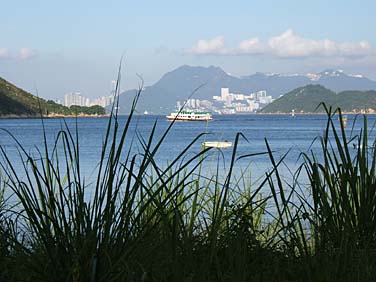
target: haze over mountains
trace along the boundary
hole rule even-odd
[[[232,93],[242,93],[247,94],[261,90],[266,90],[268,95],[271,95],[276,98],[296,88],[311,84],[319,84],[335,92],[350,90],[376,90],[376,81],[371,80],[361,75],[351,75],[339,70],[326,70],[319,73],[301,74],[290,74],[292,75],[269,73],[256,73],[252,75],[241,77],[236,77],[227,73],[220,68],[212,66],[208,67],[196,67],[184,65],[176,69],[163,75],[161,79],[153,85],[144,88],[137,108],[139,112],[148,111],[154,113],[167,113],[175,109],[176,102],[185,100],[195,91],[191,98],[206,100],[212,100],[213,95],[220,95],[220,89],[223,87],[228,87]],[[127,114],[136,90],[130,90],[120,94],[119,108],[119,112],[123,114]]]

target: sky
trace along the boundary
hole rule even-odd
[[[237,76],[249,75],[256,72],[298,73],[319,72],[325,69],[342,69],[347,73],[364,75],[376,81],[376,19],[374,15],[376,8],[376,0],[322,0],[308,1],[304,0],[222,1],[203,0],[177,1],[163,0],[155,1],[69,0],[61,1],[33,0],[2,1],[0,15],[0,76],[30,92],[49,99],[62,99],[67,92],[79,92],[91,98],[107,95],[111,92],[111,81],[116,79],[120,61],[123,54],[121,90],[139,87],[141,75],[146,86],[154,84],[165,73],[185,64],[195,66],[219,66],[225,71]]]

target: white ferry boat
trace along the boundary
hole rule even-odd
[[[211,113],[209,112],[188,111],[182,111],[180,112],[174,112],[167,116],[166,117],[167,119],[171,121],[175,120],[180,121],[210,121],[213,119]]]

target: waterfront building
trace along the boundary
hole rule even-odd
[[[230,94],[229,92],[229,88],[221,88],[221,97],[222,101],[226,101]]]
[[[80,92],[72,92],[64,95],[64,106],[65,106],[69,107],[74,105],[79,106],[89,106],[90,101],[89,100],[89,99],[83,96],[82,96]]]
[[[103,96],[96,99],[91,102],[90,101],[90,106],[98,105],[104,107],[106,107],[112,104],[114,100],[114,95],[109,95],[111,96]]]
[[[268,104],[272,102],[273,102],[273,100],[272,96],[264,96],[266,97],[261,97],[258,99],[260,104]]]

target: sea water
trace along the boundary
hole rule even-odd
[[[238,174],[245,169],[250,171],[254,181],[262,176],[273,167],[268,154],[259,154],[267,151],[266,143],[267,141],[277,162],[284,157],[284,161],[280,168],[284,177],[289,178],[302,162],[301,153],[306,153],[312,150],[319,155],[320,149],[320,142],[314,140],[323,135],[327,122],[327,115],[297,115],[293,117],[289,115],[270,115],[251,114],[247,115],[220,115],[214,116],[214,120],[209,122],[175,122],[161,144],[155,156],[156,161],[160,167],[165,167],[175,159],[199,134],[204,133],[192,146],[183,159],[177,163],[182,163],[202,150],[202,141],[230,141],[234,144],[236,136],[240,136],[236,152],[236,161],[234,165],[234,172]],[[60,130],[68,126],[74,139],[78,131],[81,171],[87,179],[94,176],[98,165],[109,118],[68,118],[64,119],[34,119],[0,119],[0,144],[14,164],[15,168],[21,172],[23,168],[19,155],[17,142],[22,145],[23,149],[37,159],[39,156],[38,149],[43,153],[44,135],[51,151],[55,140]],[[126,140],[123,160],[130,150],[131,155],[143,152],[141,139],[147,141],[156,123],[152,145],[155,146],[171,124],[164,116],[141,115],[133,117]],[[212,149],[205,155],[207,162],[204,172],[208,174],[215,173],[217,163],[224,172],[229,168],[234,147],[222,150]],[[356,135],[363,125],[362,116],[349,115],[346,130],[348,135]],[[128,116],[120,116],[118,120],[119,128],[123,128],[127,121]],[[376,116],[368,115],[368,125],[375,124]],[[375,132],[371,129],[370,134],[371,143],[375,138]],[[353,121],[357,120],[354,127],[352,127]],[[5,160],[0,160],[4,164]]]

